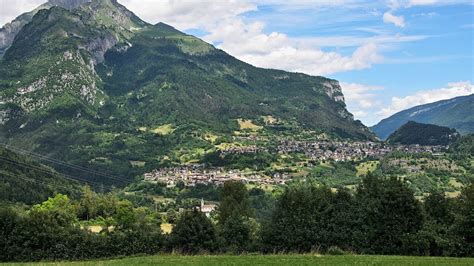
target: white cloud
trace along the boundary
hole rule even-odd
[[[141,17],[153,23],[160,21],[170,24],[181,30],[194,29],[200,29],[208,33],[203,39],[218,46],[220,48],[242,60],[260,67],[284,69],[290,71],[302,72],[314,75],[325,75],[345,71],[368,68],[374,63],[378,62],[382,58],[378,53],[378,47],[376,42],[359,40],[355,50],[352,55],[346,56],[336,52],[323,51],[320,46],[289,37],[285,34],[280,32],[265,33],[265,23],[259,20],[250,22],[245,21],[243,16],[246,12],[258,10],[257,5],[249,1],[226,0],[222,1],[179,1],[173,0],[159,1],[145,0],[138,6],[132,4],[133,0],[120,0],[121,3],[129,7]],[[319,2],[299,0],[286,2],[280,1],[266,1],[267,4],[290,5],[305,5],[315,7],[341,5],[355,2],[344,0],[338,1],[323,1]]]
[[[218,25],[222,21],[233,18],[246,12],[257,10],[257,5],[249,1],[243,0],[221,0],[217,1],[207,0],[162,0],[158,1],[154,0],[119,0],[120,3],[124,5],[143,19],[148,22],[153,23],[164,22],[182,30],[213,27]]]
[[[315,75],[321,75],[350,70],[367,68],[381,59],[377,52],[377,45],[374,43],[366,43],[357,48],[351,56],[344,56],[335,52],[326,52],[318,48],[288,37],[285,33],[274,32],[267,34],[263,32],[264,26],[262,22],[245,23],[242,19],[235,18],[224,22],[218,29],[208,29],[211,33],[204,37],[205,40],[214,43],[221,43],[217,46],[244,61],[260,67],[284,69],[289,71],[300,72]]]
[[[435,4],[440,1],[436,0],[410,0],[408,4],[409,6],[426,5],[430,5]]]
[[[383,21],[386,23],[391,23],[398,27],[405,27],[405,20],[403,16],[396,16],[394,15],[390,12],[385,12],[383,16]]]
[[[383,90],[383,87],[379,86],[375,86],[353,83],[340,82],[347,104],[353,104],[360,107],[365,108],[370,108],[375,106],[379,104],[376,99],[376,94],[373,93],[377,91]]]
[[[449,83],[446,87],[437,89],[419,91],[412,95],[407,96],[403,97],[393,97],[389,106],[380,110],[377,114],[383,117],[387,117],[396,113],[403,110],[419,105],[430,103],[438,101],[452,98],[460,96],[469,95],[474,93],[474,85],[469,81],[460,81],[462,82]]]
[[[263,53],[252,53],[240,54],[236,51],[238,58],[255,65],[266,68],[273,68],[284,69],[289,71],[306,73],[313,75],[326,75],[339,72],[369,68],[372,64],[381,60],[381,56],[378,55],[376,44],[372,43],[367,44],[360,47],[350,56],[343,56],[335,52],[325,52],[316,48],[311,49],[299,48],[290,44],[286,45],[283,43],[270,43],[268,46],[280,45],[277,48]],[[261,42],[261,47],[265,47],[265,43]],[[225,44],[221,47],[225,49]]]
[[[348,110],[354,115],[356,119],[362,120],[366,124],[373,124],[377,122],[377,118],[373,115],[382,105],[382,103],[379,98],[381,98],[376,94],[383,91],[383,87],[379,86],[375,86],[353,83],[341,82],[340,84],[343,91],[345,97]]]

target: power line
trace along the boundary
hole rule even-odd
[[[37,171],[54,176],[64,178],[75,182],[91,184],[92,185],[100,185],[102,184],[96,182],[73,176],[65,174],[61,174],[52,170],[48,170],[38,167],[34,166],[24,163],[16,161],[11,160],[7,158],[3,157],[0,156],[0,161],[2,161],[8,163],[28,169]]]
[[[1,145],[6,148],[19,153],[28,155],[35,158],[52,163],[65,167],[72,169],[77,170],[94,175],[103,177],[123,182],[127,184],[131,181],[130,180],[100,172],[95,170],[80,166],[69,163],[48,157],[44,155],[12,146],[4,143],[0,143],[0,145]]]
[[[0,172],[0,175],[8,176],[16,179],[20,179],[24,180],[28,182],[32,182],[41,185],[45,186],[49,186],[52,184],[39,180],[35,179],[31,179],[20,176],[18,176],[11,174],[3,172]],[[56,184],[53,186],[60,188],[61,188],[68,190],[72,188],[68,187],[67,187],[63,185],[57,184]]]
[[[2,143],[2,144],[5,148],[10,149],[16,152],[23,153],[21,154],[26,154],[39,159],[60,165],[77,170],[83,171],[92,174],[102,176],[107,178],[116,179],[124,181],[129,182],[129,180],[122,178],[110,175],[94,170],[62,161],[48,157],[44,155],[30,151],[24,150],[20,148],[8,145],[6,145]]]
[[[16,147],[1,143],[0,145],[2,145],[6,148],[20,153],[29,155],[36,158],[53,163],[66,167],[73,169],[100,176],[112,179],[115,179],[123,181],[128,183],[130,181],[126,179],[114,176],[80,166],[69,163],[59,160],[51,158],[41,154],[26,150]]]
[[[60,174],[56,172],[47,170],[42,168],[33,166],[28,164],[16,161],[14,161],[8,158],[1,156],[0,157],[0,161],[6,162],[15,165],[25,168],[29,169],[34,170],[48,174],[59,177],[63,177],[63,178],[78,182],[85,183],[97,186],[100,186],[101,184],[96,182],[72,176],[65,174]]]

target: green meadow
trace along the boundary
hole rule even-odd
[[[377,256],[355,255],[328,256],[326,255],[245,255],[237,256],[225,255],[205,256],[207,255],[193,256],[165,255],[156,255],[158,256],[136,257],[130,257],[100,261],[100,260],[73,262],[32,263],[27,263],[5,264],[3,265],[122,265],[126,266],[133,265],[232,265],[381,265],[385,266],[390,265],[463,265],[474,265],[474,258],[458,258],[436,257],[417,257],[395,256]]]

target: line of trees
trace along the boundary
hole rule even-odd
[[[98,195],[86,188],[81,199],[75,202],[60,194],[26,211],[13,210],[9,207],[0,207],[0,261],[74,260],[137,254],[155,254],[161,252],[179,252],[189,254],[203,253],[284,252],[333,252],[345,253],[450,256],[474,256],[474,185],[467,186],[458,198],[448,199],[441,193],[434,192],[422,201],[417,200],[404,182],[394,178],[388,179],[368,175],[354,192],[342,189],[336,191],[309,183],[300,183],[287,188],[279,198],[269,220],[259,223],[254,219],[255,213],[251,206],[248,192],[244,184],[236,182],[226,182],[220,190],[220,204],[215,215],[210,219],[196,208],[179,213],[170,235],[163,234],[160,227],[161,219],[157,213],[145,208],[136,208],[127,200],[119,200],[110,194]],[[100,218],[104,225],[101,233],[92,233],[84,228],[84,220]]]

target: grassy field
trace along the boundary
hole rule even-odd
[[[174,130],[172,125],[170,124],[166,124],[158,127],[151,131],[153,132],[153,133],[161,135],[167,135],[173,133]]]
[[[380,162],[378,161],[367,161],[369,162],[364,162],[356,166],[357,172],[357,176],[363,176],[367,175],[368,172],[372,172],[376,170]]]
[[[385,265],[474,265],[474,258],[414,257],[390,256],[356,256],[352,255],[342,256],[300,255],[268,255],[264,256],[260,255],[234,256],[223,255],[219,256],[188,256],[160,255],[159,256],[137,257],[99,261],[69,262],[18,264],[9,264],[12,265],[122,265],[126,266],[131,265],[218,265]]]
[[[259,126],[254,124],[252,120],[239,119],[237,120],[239,124],[241,130],[250,129],[248,130],[256,131],[260,130],[264,127]]]

